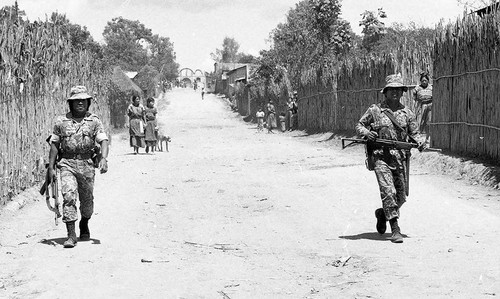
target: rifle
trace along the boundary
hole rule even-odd
[[[411,149],[420,147],[417,143],[411,142],[407,142],[392,140],[377,138],[373,141],[365,139],[353,138],[342,138],[341,140],[343,149],[352,145],[361,144],[365,144],[365,151],[367,156],[366,165],[369,170],[374,170],[374,163],[372,155],[373,149],[374,147],[379,146],[377,147],[383,146],[390,147],[401,150],[404,150],[406,154],[406,157],[404,165],[405,185],[405,192],[408,197],[409,195],[409,179],[410,165]],[[429,148],[425,148],[424,150],[431,151],[442,151],[439,149]],[[347,141],[351,143],[346,144]]]
[[[39,191],[41,195],[45,195],[47,207],[48,207],[50,211],[54,212],[54,217],[55,225],[58,225],[58,220],[61,216],[60,209],[60,205],[58,196],[59,192],[58,189],[58,185],[57,174],[50,184],[50,179],[48,176],[48,169],[47,171],[45,181]],[[54,204],[52,207],[50,200],[51,196],[54,200]],[[57,168],[55,171],[57,172]],[[48,164],[47,167],[48,168]]]

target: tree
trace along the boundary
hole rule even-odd
[[[339,1],[333,0],[303,0],[296,4],[295,8],[290,10],[287,14],[286,22],[279,24],[275,30],[271,32],[272,49],[266,53],[267,57],[263,57],[266,62],[269,66],[274,65],[276,70],[286,71],[291,78],[293,84],[297,84],[300,79],[303,72],[312,69],[321,70],[335,63],[338,56],[347,51],[351,46],[352,30],[348,22],[339,18],[340,8]],[[275,75],[276,79],[279,79],[280,75]]]
[[[256,63],[257,61],[256,57],[252,56],[254,55],[241,53],[238,55],[238,59],[237,62],[240,63]]]
[[[173,44],[168,37],[162,37],[157,35],[153,35],[151,40],[151,44],[149,48],[150,52],[149,64],[155,67],[158,71],[160,75],[160,79],[162,82],[166,80],[173,81],[177,77],[179,65],[175,61],[176,57]]]
[[[236,62],[238,57],[238,51],[240,46],[238,42],[232,37],[228,37],[226,36],[223,41],[222,48],[220,49],[216,49],[216,53],[211,53],[211,58],[216,62]]]
[[[119,65],[125,70],[138,71],[145,65],[148,63],[148,55],[147,48],[152,41],[153,37],[151,29],[144,27],[146,26],[138,21],[133,21],[119,17],[117,18],[113,18],[111,22],[108,22],[104,30],[103,34],[106,44],[104,51],[105,56],[110,64]]]
[[[373,47],[375,47],[386,32],[385,24],[378,19],[387,17],[385,12],[380,7],[377,12],[371,11],[366,11],[361,14],[362,18],[358,26],[363,26],[362,35],[363,33],[362,47],[366,49],[368,52],[372,50]]]
[[[85,26],[81,27],[80,25],[71,23],[67,18],[66,15],[53,12],[50,18],[50,21],[58,26],[62,29],[63,33],[68,35],[71,42],[72,50],[85,50],[89,51],[95,55],[99,59],[103,58],[103,50],[101,46],[96,42],[95,42],[90,33]]]
[[[153,66],[149,65],[144,65],[146,66],[142,67],[134,79],[137,84],[145,93],[146,97],[154,96],[155,89],[159,81],[159,72]]]
[[[338,0],[310,0],[309,3],[313,12],[313,19],[312,26],[322,46],[321,53],[324,58],[329,50],[333,50],[337,53],[341,52],[349,47],[350,31],[350,25],[346,21],[339,19],[339,17],[341,6]]]

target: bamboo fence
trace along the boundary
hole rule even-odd
[[[395,73],[401,73],[405,84],[413,87],[418,84],[419,76],[422,71],[432,72],[432,48],[430,44],[425,47],[416,48],[403,45],[393,53],[379,56],[367,56],[343,61],[339,64],[334,78],[326,82],[321,77],[314,80],[304,80],[299,89],[299,128],[323,131],[349,131],[354,132],[354,128],[359,119],[369,106],[382,101],[384,97],[380,92],[384,85],[386,76]],[[412,96],[412,87],[409,92],[405,93],[401,102],[412,109],[416,108]]]
[[[40,181],[44,172],[44,167],[48,154],[48,147],[45,140],[52,131],[54,116],[67,112],[68,108],[66,101],[70,88],[75,85],[85,85],[94,96],[90,110],[99,115],[105,127],[109,129],[109,106],[107,100],[109,69],[104,65],[94,59],[89,53],[72,50],[67,36],[63,34],[59,27],[49,22],[40,22],[20,24],[14,24],[5,19],[0,25],[0,96],[0,204],[4,204],[16,194]]]
[[[488,157],[498,161],[500,157],[500,95],[498,91],[500,87],[500,46],[498,40],[500,33],[500,16],[496,14],[490,14],[482,18],[475,15],[469,15],[449,26],[437,37],[434,49],[434,57],[435,81],[433,89],[433,118],[430,127],[434,146],[449,150],[453,152],[476,156]]]

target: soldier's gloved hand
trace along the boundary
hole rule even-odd
[[[371,141],[374,141],[377,137],[378,139],[378,133],[373,131],[367,131],[369,132],[365,134],[365,138]]]
[[[107,160],[106,158],[102,158],[100,162],[99,169],[100,167],[100,173],[103,174],[107,172],[108,170]]]
[[[420,142],[418,145],[417,150],[418,148],[419,152],[421,152],[427,148],[427,143],[423,142]]]

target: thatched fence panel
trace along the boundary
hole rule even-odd
[[[470,15],[450,26],[436,39],[434,51],[434,63],[435,75],[433,95],[434,99],[433,108],[433,119],[431,125],[432,142],[433,146],[468,155],[487,157],[498,160],[500,156],[500,95],[498,91],[500,87],[500,46],[497,39],[500,34],[500,18],[496,13],[482,18]]]
[[[333,80],[327,84],[320,78],[302,84],[299,89],[299,128],[317,131],[353,131],[355,125],[361,116],[371,104],[379,103],[384,99],[380,91],[385,84],[385,77],[396,72],[401,73],[405,83],[414,87],[419,82],[419,74],[423,71],[432,72],[432,63],[430,45],[424,49],[418,50],[402,47],[396,53],[379,57],[363,57],[340,63]],[[415,104],[412,95],[412,87],[409,92],[405,94],[401,102],[414,110]]]
[[[48,152],[48,146],[44,141],[52,131],[53,120],[55,116],[66,112],[68,108],[65,100],[72,85],[84,84],[95,96],[90,110],[99,115],[105,126],[109,128],[109,110],[107,102],[108,69],[85,52],[79,52],[72,50],[68,39],[57,26],[48,22],[29,23],[16,25],[5,19],[0,28],[0,91],[0,204],[4,204],[11,197],[40,180],[44,172],[44,165]]]

